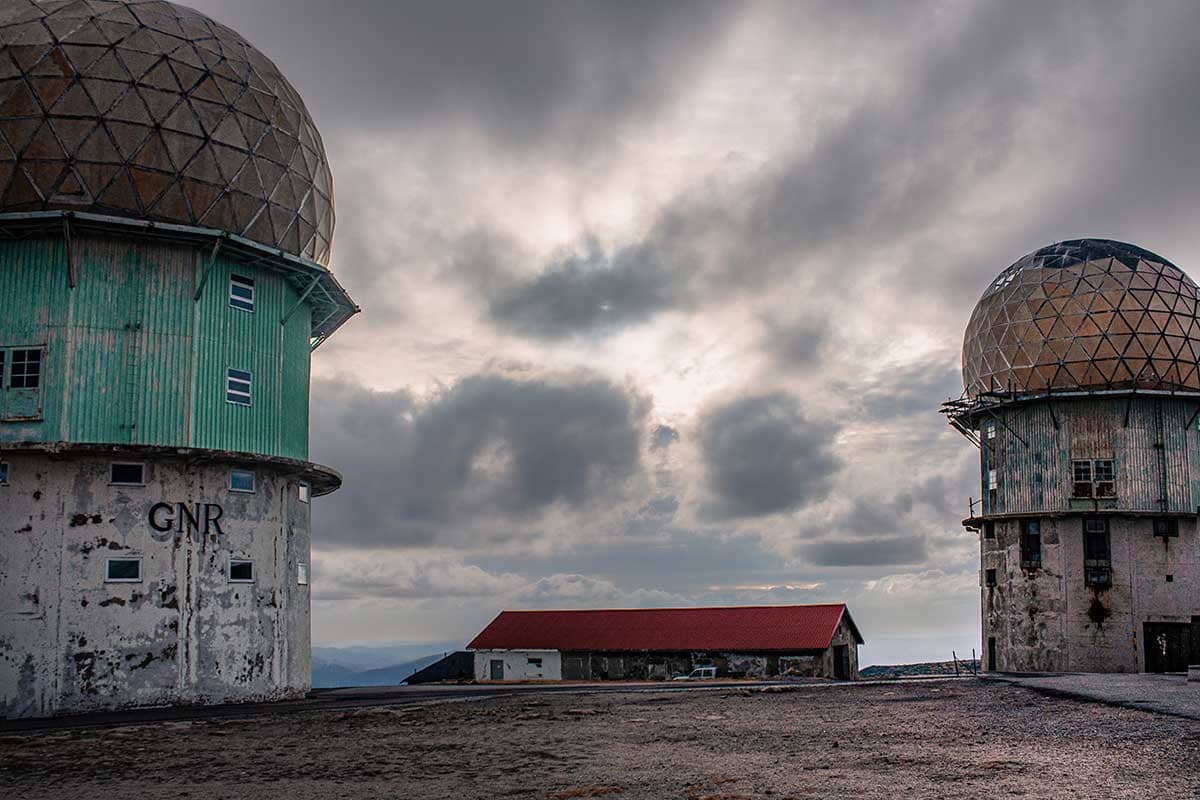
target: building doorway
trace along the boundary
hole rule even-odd
[[[845,680],[850,680],[850,672],[849,649],[847,645],[835,645],[833,649],[834,671],[834,679]]]
[[[490,662],[490,679],[498,681],[504,679],[504,662],[500,659],[492,659]]]
[[[997,654],[996,641],[995,637],[988,637],[987,642],[987,665],[986,669],[989,671],[997,671]]]
[[[1186,623],[1156,623],[1146,622],[1144,626],[1145,654],[1145,671],[1153,673],[1176,672],[1187,672],[1191,648],[1191,625]]]

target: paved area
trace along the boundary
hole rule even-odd
[[[1004,682],[1055,696],[1102,703],[1192,719],[1200,721],[1200,683],[1188,683],[1184,674],[1116,674],[1060,673],[1056,674],[995,674],[987,676],[987,680]]]
[[[1200,722],[1045,695],[1006,683],[953,680],[817,686],[724,687],[695,691],[553,692],[499,694],[472,702],[444,702],[126,725],[117,728],[61,730],[0,737],[0,796],[7,800],[75,800],[79,798],[355,800],[560,800],[601,797],[611,800],[744,800],[966,798],[1101,798],[1105,800],[1200,797]]]

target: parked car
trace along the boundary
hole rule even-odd
[[[695,680],[714,680],[717,676],[717,668],[713,666],[702,666],[694,668],[689,674],[681,675],[672,678],[676,681]]]

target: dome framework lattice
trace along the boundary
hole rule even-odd
[[[0,5],[0,208],[1,212],[75,210],[219,229],[327,265],[334,227],[332,179],[320,136],[299,96],[271,61],[232,30],[195,11],[160,0],[4,0]]]
[[[1007,395],[1036,394],[1056,391],[1142,389],[1200,391],[1200,289],[1185,273],[1162,257],[1138,247],[1108,240],[1085,239],[1061,242],[1031,253],[1010,266],[990,285],[975,308],[963,343],[963,377],[968,398],[990,393]]]

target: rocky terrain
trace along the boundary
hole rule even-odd
[[[409,800],[456,798],[611,798],[615,800],[742,800],[746,798],[934,798],[957,797],[1093,798],[1200,797],[1200,723],[1138,711],[1047,697],[1018,687],[969,680],[874,684],[723,689],[702,692],[532,695],[394,708],[278,714],[251,719],[161,723],[0,738],[0,797],[15,798],[135,797],[140,798],[401,798]]]

